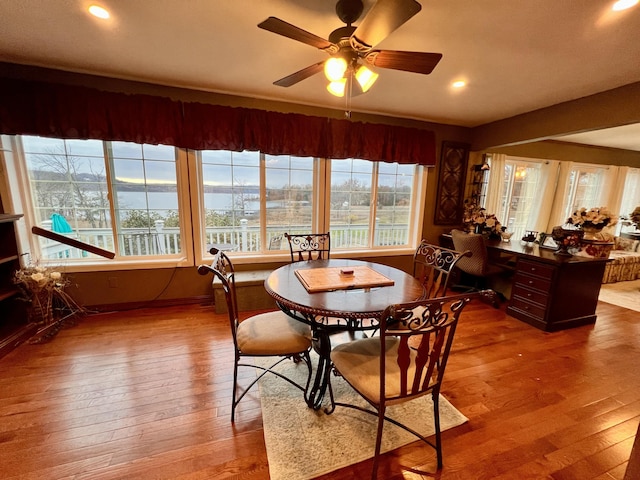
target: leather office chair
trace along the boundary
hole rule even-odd
[[[248,391],[267,373],[272,373],[282,378],[303,391],[306,395],[311,377],[312,369],[310,357],[311,339],[311,330],[309,325],[293,319],[281,311],[269,312],[253,316],[242,321],[238,319],[237,299],[233,264],[225,253],[219,250],[211,249],[215,256],[211,266],[199,265],[198,272],[203,275],[210,273],[214,275],[213,283],[218,280],[222,283],[228,310],[229,319],[235,352],[231,419],[234,423],[236,406]],[[307,385],[302,386],[276,371],[271,369],[288,358],[292,358],[297,362],[302,358],[308,369]],[[252,367],[263,371],[238,395],[238,367]],[[267,356],[280,357],[268,368],[241,362],[242,357],[255,357],[258,356]]]
[[[488,278],[495,275],[503,274],[508,270],[498,265],[494,265],[490,263],[487,249],[484,238],[481,234],[468,233],[458,230],[452,230],[451,234],[455,250],[472,252],[470,256],[462,258],[457,262],[456,267],[473,278],[474,284],[466,287],[470,291],[475,291],[486,288]]]
[[[308,260],[325,259],[330,259],[330,232],[325,233],[297,234],[284,233],[289,243],[292,262]]]
[[[446,296],[449,284],[450,274],[462,257],[471,255],[471,251],[460,252],[435,245],[429,244],[426,240],[422,240],[414,253],[413,260],[413,276],[422,282],[426,291],[426,298],[433,298]]]
[[[438,469],[443,467],[439,412],[439,393],[459,316],[470,298],[482,294],[476,293],[469,295],[459,295],[388,306],[380,317],[380,335],[339,345],[332,350],[331,357],[335,370],[372,408],[336,401],[330,386],[331,406],[325,412],[332,413],[336,406],[352,408],[376,416],[378,421],[372,480],[377,478],[377,474],[384,420],[389,421],[411,433],[435,449]],[[434,410],[435,444],[413,429],[385,415],[387,405],[393,405],[417,399],[431,393]]]

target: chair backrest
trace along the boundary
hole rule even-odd
[[[235,273],[233,265],[230,259],[223,251],[213,248],[209,251],[215,255],[211,265],[200,265],[197,270],[199,274],[204,275],[211,273],[215,276],[213,277],[212,284],[217,280],[221,282],[225,297],[234,344],[237,349],[237,343],[236,334],[238,323],[238,308],[235,284]]]
[[[459,230],[452,230],[451,234],[455,251],[471,251],[471,256],[462,258],[458,261],[456,266],[462,271],[475,276],[485,276],[489,265],[488,253],[485,242],[484,237],[480,234],[467,233]]]
[[[298,234],[292,234],[284,233],[289,243],[292,262],[308,260],[326,259],[330,259],[330,232],[324,233]]]
[[[457,295],[408,303],[391,305],[384,310],[380,320],[380,333],[381,349],[385,354],[380,356],[380,372],[388,372],[380,376],[380,399],[388,404],[398,403],[402,399],[419,396],[433,391],[438,392],[441,385],[459,317],[464,307],[472,297],[479,294]]]
[[[460,252],[431,244],[423,239],[415,252],[413,258],[413,276],[419,280],[424,285],[426,292],[426,298],[433,298],[446,296],[450,274],[452,270],[460,260],[461,257],[471,255],[470,251]]]

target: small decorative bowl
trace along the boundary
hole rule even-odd
[[[501,237],[504,242],[510,242],[510,238],[512,237],[513,233],[514,232],[505,231],[501,231],[500,233]]]

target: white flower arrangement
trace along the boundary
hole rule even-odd
[[[489,232],[491,234],[500,234],[500,232],[504,230],[503,227],[497,218],[495,214],[486,213],[486,209],[475,204],[467,200],[465,203],[465,208],[463,216],[463,222],[468,231],[474,231],[477,227],[483,231]]]
[[[606,207],[595,207],[588,210],[583,207],[573,212],[566,222],[580,228],[592,228],[600,230],[608,226],[616,225],[618,221],[618,216],[612,212]]]

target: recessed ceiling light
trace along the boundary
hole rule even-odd
[[[632,7],[638,4],[639,0],[619,0],[614,3],[612,10],[617,11],[619,11],[627,9]]]
[[[467,82],[460,80],[452,83],[452,87],[455,88],[461,88],[465,86]]]
[[[100,6],[96,5],[91,5],[88,9],[89,13],[90,13],[94,16],[103,19],[108,19],[110,16],[109,12],[104,8]]]

